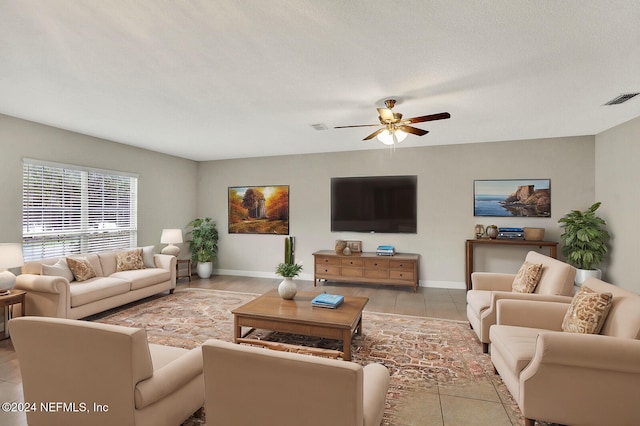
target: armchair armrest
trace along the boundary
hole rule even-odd
[[[364,426],[379,426],[382,419],[385,407],[385,401],[390,379],[388,369],[380,364],[373,363],[366,365],[363,369],[363,408]]]
[[[538,301],[509,299],[497,300],[497,313],[496,324],[560,331],[564,317],[570,305],[569,302]]]
[[[199,347],[190,351],[166,365],[154,371],[152,377],[136,384],[135,391],[135,403],[136,409],[141,409],[154,403],[170,395],[176,390],[184,386],[192,380],[203,374],[203,362],[202,349]]]
[[[488,272],[473,272],[471,275],[472,290],[502,291],[511,291],[513,281],[515,277],[515,274],[496,273]]]

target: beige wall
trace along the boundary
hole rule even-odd
[[[185,227],[195,215],[197,162],[144,150],[11,117],[0,115],[0,186],[2,190],[2,201],[0,205],[0,242],[20,242],[22,235],[22,159],[26,157],[41,160],[135,173],[139,174],[138,245],[155,245],[160,248],[159,240],[162,228]]]
[[[393,244],[397,251],[420,253],[421,257],[420,272],[421,286],[463,287],[464,278],[464,241],[474,236],[474,225],[479,222],[485,225],[542,227],[546,229],[546,239],[557,240],[561,231],[556,221],[569,210],[590,205],[594,198],[594,136],[582,137],[399,149],[395,151],[381,150],[215,161],[199,163],[198,184],[198,215],[214,217],[220,231],[218,272],[242,275],[271,276],[283,256],[283,237],[266,235],[228,235],[227,230],[227,186],[290,185],[290,233],[297,238],[296,259],[305,263],[303,278],[311,279],[313,272],[313,251],[332,248],[336,239],[362,239],[364,251],[374,251],[378,244]],[[337,176],[399,175],[414,174],[418,176],[418,233],[413,235],[342,233],[330,233],[330,178]],[[473,216],[473,179],[507,179],[512,178],[551,178],[552,200],[552,218],[482,218]],[[517,271],[527,249],[482,248],[476,252],[476,270]]]
[[[638,242],[640,238],[639,224],[640,198],[638,187],[640,180],[640,117],[606,131],[596,136],[595,150],[596,160],[596,184],[595,199],[603,203],[598,211],[608,224],[608,228],[613,237],[607,264],[603,270],[604,278],[617,285],[640,294],[640,282],[635,265],[638,260]]]

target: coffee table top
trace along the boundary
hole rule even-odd
[[[322,292],[298,292],[293,300],[282,299],[276,290],[272,290],[255,299],[233,310],[233,315],[247,316],[255,318],[274,319],[281,321],[289,320],[299,324],[324,324],[336,327],[351,327],[357,321],[369,299],[366,297],[344,296],[344,301],[339,307],[334,309],[315,307],[311,305],[311,300]]]

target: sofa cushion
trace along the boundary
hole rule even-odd
[[[73,258],[69,257],[71,258],[67,258],[67,264],[75,277],[76,281],[81,282],[96,277],[96,273],[93,267],[89,262],[86,257],[79,257]]]
[[[118,252],[116,255],[116,271],[118,272],[123,271],[145,269],[142,256],[142,249],[136,249],[123,252]]]
[[[612,293],[608,292],[599,293],[584,285],[583,285],[574,297],[570,306],[564,318],[562,325],[563,331],[567,332],[593,334],[598,334],[602,328],[612,304],[613,297]]]
[[[53,265],[42,264],[41,271],[41,275],[50,276],[57,276],[65,278],[70,282],[74,280],[74,276],[67,263],[65,258],[61,258]]]
[[[131,285],[131,290],[135,290],[168,281],[171,279],[171,272],[164,269],[158,268],[148,268],[144,269],[125,271],[117,272],[111,275],[111,277],[128,281]]]
[[[543,265],[541,264],[536,264],[525,261],[516,275],[512,284],[512,291],[519,293],[533,293],[540,279]]]
[[[74,282],[70,284],[71,302],[71,308],[80,306],[124,293],[130,291],[131,285],[128,281],[111,277],[96,277],[83,282]]]

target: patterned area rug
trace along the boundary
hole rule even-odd
[[[383,424],[398,426],[419,424],[418,418],[430,418],[429,407],[421,402],[418,396],[447,390],[494,387],[498,394],[513,425],[523,424],[523,419],[515,402],[500,379],[494,372],[489,355],[483,354],[473,332],[466,322],[368,312],[363,313],[363,334],[355,337],[352,343],[353,361],[364,365],[374,362],[383,363],[391,372],[391,383],[387,398]],[[185,348],[197,347],[211,337],[231,342],[233,334],[233,317],[230,311],[252,299],[256,295],[201,289],[181,289],[170,295],[152,298],[142,303],[128,305],[91,318],[99,322],[145,328],[150,342]],[[340,350],[340,341],[256,330],[247,337],[252,338]],[[201,424],[201,419],[191,418],[185,424],[192,425]]]

